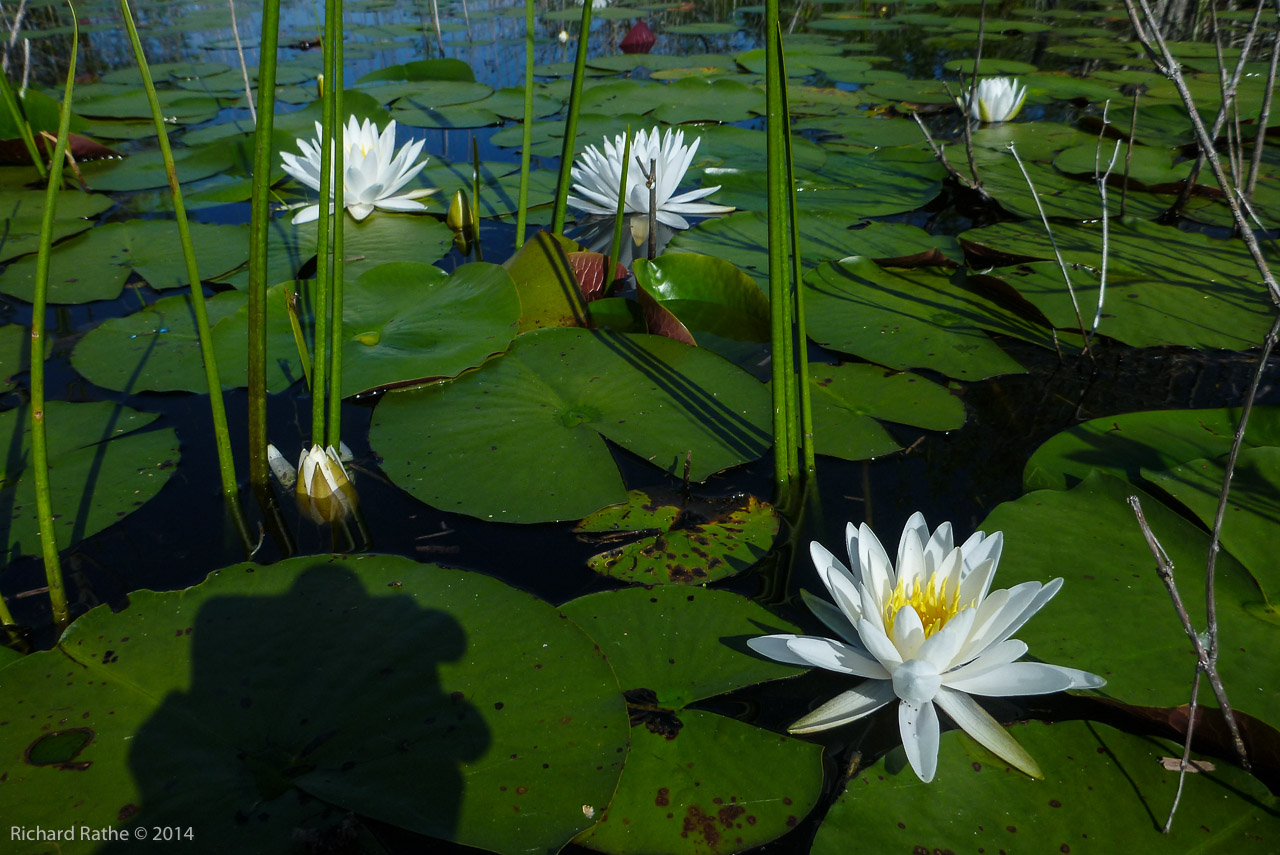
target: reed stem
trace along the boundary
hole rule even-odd
[[[67,148],[78,45],[78,22],[72,7],[73,38],[56,143],[49,167],[36,271],[31,338],[30,375],[31,443],[31,465],[34,478],[42,554],[54,623],[61,628],[69,624],[70,618],[60,562],[53,514],[45,424],[44,363],[45,322],[49,266],[57,201],[62,177],[62,164]],[[6,608],[5,624],[14,623]]]
[[[525,0],[525,57],[524,102],[522,133],[521,164],[515,243],[515,249],[519,250],[524,244],[527,225],[528,192],[532,141],[535,28],[534,0]]]
[[[582,82],[584,78],[592,14],[592,1],[588,0],[583,5],[575,64],[568,105],[558,182],[553,212],[551,233],[562,234],[567,207],[567,199],[571,185],[571,170],[576,147],[577,124],[581,98]]]
[[[197,327],[208,389],[223,495],[234,523],[246,550],[251,550],[255,543],[239,501],[239,495],[219,372],[214,351],[203,288],[196,261],[187,217],[166,128],[156,92],[128,0],[120,0],[119,5],[150,107],[174,207],[175,219],[183,252],[190,287],[191,303]]]
[[[261,25],[253,178],[251,197],[248,311],[248,419],[250,484],[259,497],[268,491],[269,469],[267,461],[266,372],[266,324],[268,276],[268,241],[272,218],[269,206],[272,160],[272,141],[274,126],[276,67],[279,28],[279,0],[265,0]]]
[[[337,173],[333,184],[334,215],[330,222],[328,267],[330,274],[330,301],[329,305],[330,353],[328,400],[328,423],[323,445],[340,447],[342,386],[345,200],[345,131],[346,123],[343,106],[344,70],[342,0],[332,0],[335,9],[332,81],[331,91],[336,149],[334,169]]]

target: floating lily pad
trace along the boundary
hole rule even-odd
[[[820,266],[805,277],[805,307],[809,336],[824,346],[894,368],[928,368],[959,379],[978,379],[1005,373],[1020,373],[1023,369],[985,334],[984,329],[1034,334],[1031,326],[1001,307],[934,270],[894,271],[882,268],[867,258],[851,258]]]
[[[827,161],[820,170],[797,174],[795,184],[797,207],[802,211],[857,217],[882,216],[914,210],[930,202],[940,191],[945,170],[927,150],[898,148],[865,151],[852,149],[828,152]],[[761,172],[735,170],[731,172],[720,172],[704,178],[704,184],[720,184],[717,201],[743,209],[764,210],[767,206],[765,195],[766,175]]]
[[[163,187],[168,187],[168,176],[159,150],[131,155],[121,160],[94,161],[80,166],[80,171],[91,189],[101,191],[131,191]],[[214,145],[197,148],[176,149],[172,153],[179,182],[188,183],[222,173],[232,165],[231,152],[224,147]]]
[[[157,291],[190,285],[176,222],[160,220],[133,220],[96,227],[57,245],[50,258],[48,301],[59,305],[115,299],[132,273],[136,273]],[[248,252],[248,229],[242,226],[222,226],[191,223],[190,232],[198,269],[203,279],[213,279],[246,263]],[[28,255],[11,263],[0,281],[0,291],[30,301],[34,296],[36,255]],[[85,258],[93,258],[95,263],[86,265]]]
[[[750,341],[769,341],[769,299],[753,280],[730,262],[714,256],[689,253],[668,253],[651,261],[637,260],[634,266],[637,284],[675,316],[697,337],[705,333],[713,337]]]
[[[744,653],[739,640],[765,632],[799,631],[740,596],[720,591],[662,587],[650,590],[633,589],[590,595],[567,603],[562,610],[586,630],[606,652],[629,701],[632,718],[632,746],[620,785],[601,822],[578,838],[589,847],[609,853],[693,853],[741,851],[773,839],[795,825],[816,803],[821,789],[820,748],[711,713],[688,709],[685,705],[704,697],[797,672],[792,668]]]
[[[372,268],[344,288],[343,396],[426,378],[453,377],[506,349],[515,335],[520,306],[512,279],[501,266],[481,263],[462,265],[451,275],[435,267],[415,262],[396,262]]]
[[[1038,491],[998,506],[978,528],[989,532],[1003,530],[1005,543],[997,582],[1001,587],[1064,575],[1066,583],[1050,604],[1017,633],[1035,655],[1053,663],[1093,671],[1108,679],[1104,694],[1127,703],[1149,706],[1172,706],[1187,703],[1195,652],[1179,622],[1164,584],[1158,578],[1154,559],[1125,499],[1138,495],[1147,520],[1180,574],[1180,593],[1188,613],[1198,623],[1205,615],[1203,573],[1210,535],[1139,489],[1104,473],[1093,473],[1070,491]],[[1234,709],[1250,714],[1275,727],[1280,721],[1280,696],[1273,691],[1271,672],[1257,667],[1258,658],[1280,641],[1280,625],[1254,613],[1263,603],[1263,594],[1251,576],[1231,554],[1221,553],[1216,564],[1217,615],[1225,639],[1217,665]],[[1214,703],[1207,691],[1200,700],[1203,705]]]
[[[626,505],[621,508],[607,508],[585,518],[575,531],[645,532],[658,523],[659,533],[595,555],[587,562],[593,571],[627,582],[646,584],[701,585],[734,575],[754,565],[771,547],[780,525],[780,519],[772,507],[748,495],[746,505],[703,502],[668,508],[653,508],[651,499],[644,492],[630,491]],[[669,515],[672,519],[663,526],[660,521]]]
[[[577,519],[626,497],[605,438],[671,473],[682,474],[688,457],[692,481],[701,481],[716,471],[757,458],[769,447],[767,391],[757,381],[708,351],[652,336],[633,336],[576,329],[545,329],[518,337],[506,355],[457,380],[385,397],[375,412],[370,440],[384,461],[383,469],[398,486],[433,506],[485,518],[524,522]]]
[[[1280,602],[1280,576],[1274,558],[1273,535],[1280,527],[1280,447],[1270,446],[1261,448],[1245,448],[1240,452],[1233,475],[1221,536],[1221,544],[1250,571],[1270,602]],[[1190,510],[1208,529],[1213,526],[1224,480],[1226,455],[1212,460],[1192,460],[1164,471],[1144,471],[1144,476]]]
[[[617,781],[627,743],[625,708],[610,668],[587,636],[550,606],[492,579],[391,556],[300,557],[274,565],[270,574],[249,563],[226,568],[196,588],[174,593],[137,592],[121,615],[100,607],[76,622],[53,651],[29,656],[5,669],[0,762],[9,783],[0,797],[4,812],[37,824],[73,823],[98,829],[180,825],[221,848],[250,851],[312,834],[317,840],[359,831],[357,816],[500,853],[557,850],[591,822],[580,806],[607,803]],[[47,743],[51,730],[85,730],[90,738],[71,756],[35,766],[27,748]],[[133,839],[117,845],[67,842],[63,852],[129,852]],[[520,621],[522,640],[509,637],[511,620]]]
[[[38,251],[45,196],[43,191],[18,190],[2,192],[0,199],[0,261]],[[53,237],[54,242],[89,229],[94,225],[89,219],[113,207],[110,197],[65,190],[58,195]],[[11,275],[6,271],[6,279]]]
[[[1177,773],[1162,766],[1162,758],[1181,757],[1182,747],[1168,741],[1127,734],[1103,724],[1071,720],[1052,724],[1034,722],[1011,729],[1011,735],[1038,760],[1046,779],[1038,782],[1007,766],[959,730],[942,734],[936,779],[924,787],[910,770],[895,764],[899,751],[860,771],[828,813],[814,841],[812,855],[843,855],[854,838],[871,851],[1020,851],[1029,840],[1034,850],[1050,852],[1157,851],[1172,855],[1212,849],[1261,855],[1273,851],[1280,837],[1276,800],[1254,776],[1218,761],[1199,774],[1189,774],[1170,835],[1160,831],[1179,786]]]
[[[1246,348],[1258,345],[1271,325],[1272,315],[1261,278],[1242,244],[1133,219],[1113,222],[1110,230],[1107,304],[1116,315],[1126,315],[1127,323],[1111,323],[1115,336],[1138,345],[1173,344],[1196,347]],[[1001,258],[1053,260],[1053,250],[1041,226],[1009,223],[963,233],[960,240],[997,253],[991,257],[999,264]],[[1095,267],[1101,264],[1101,228],[1099,223],[1054,226],[1054,238],[1065,262]],[[1051,294],[1042,286],[1028,282],[1028,297],[1035,293],[1047,300]],[[1108,319],[1104,318],[1101,331],[1108,334]],[[1126,302],[1123,313],[1115,304]],[[1060,308],[1051,317],[1062,318]]]
[[[115,404],[104,402],[75,404],[49,400],[44,408],[55,534],[62,550],[110,526],[155,496],[174,471],[178,456],[177,438],[171,428],[140,431],[158,418],[156,414],[143,413]],[[9,453],[0,484],[0,519],[3,523],[6,558],[11,561],[22,555],[39,555],[41,551],[34,479],[31,471],[30,410],[26,405],[0,413],[0,436]]]
[[[90,381],[102,387],[132,393],[143,391],[173,391],[208,392],[208,386],[189,295],[184,294],[163,298],[133,314],[108,320],[83,336],[72,353],[72,366]],[[303,376],[281,302],[268,302],[268,326],[275,328],[277,345],[268,364],[268,390],[281,391]],[[228,335],[213,334],[222,385],[229,387],[247,384],[247,355],[245,345],[245,328],[242,322]],[[248,295],[238,292],[226,292],[205,301],[211,327],[245,307]],[[282,341],[289,346],[285,351],[278,346]]]
[[[809,362],[809,372],[814,415],[816,449],[819,453],[851,460],[862,460],[893,452],[901,447],[880,424],[881,420],[933,430],[955,430],[965,425],[965,410],[962,402],[944,387],[911,373],[888,371],[876,365],[851,363],[832,365]]]
[[[873,222],[856,228],[839,216],[800,212],[797,219],[803,265],[809,269],[825,262],[857,255],[885,261],[914,257],[932,258],[934,263],[959,260],[963,257],[953,238],[929,235],[920,228],[906,224]],[[704,221],[691,229],[677,234],[669,245],[669,251],[705,253],[729,260],[764,286],[767,282],[768,264],[767,216],[763,211],[745,211],[724,217]]]
[[[1065,489],[1081,481],[1094,469],[1131,480],[1139,478],[1143,470],[1163,470],[1201,458],[1214,458],[1229,452],[1239,418],[1238,410],[1210,409],[1206,410],[1172,410],[1123,414],[1088,421],[1057,434],[1038,448],[1026,465],[1023,477],[1025,489]],[[1280,407],[1258,405],[1252,412],[1245,439],[1245,447],[1280,445]]]

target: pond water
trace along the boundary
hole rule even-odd
[[[953,524],[959,542],[977,529],[1006,532],[1000,585],[1066,577],[1064,593],[1022,634],[1035,657],[1106,676],[1105,699],[1061,694],[989,705],[1000,721],[1072,721],[1013,728],[1044,766],[1052,800],[1015,770],[993,784],[1037,850],[1085,827],[1109,845],[1160,845],[1138,805],[1163,817],[1173,777],[1151,771],[1181,731],[1169,710],[1185,703],[1193,661],[1122,496],[1138,491],[1196,592],[1222,461],[1276,310],[1207,172],[1173,224],[1157,223],[1189,173],[1195,143],[1177,93],[1131,43],[1123,6],[1093,2],[987,6],[980,72],[1017,76],[1029,93],[1016,120],[973,124],[969,158],[953,96],[968,90],[980,8],[944,2],[806,4],[783,13],[818,459],[817,491],[771,548],[773,471],[769,449],[767,320],[756,304],[766,283],[763,6],[725,3],[611,5],[595,10],[577,151],[636,128],[677,125],[701,143],[682,188],[719,187],[705,201],[738,209],[671,234],[666,254],[636,273],[701,347],[647,339],[633,297],[589,304],[604,333],[534,328],[528,283],[470,264],[514,255],[525,6],[487,3],[441,5],[438,38],[430,4],[345,3],[347,108],[424,145],[430,164],[409,187],[438,187],[425,216],[379,213],[347,229],[348,322],[356,354],[345,370],[342,433],[359,497],[359,519],[331,529],[284,502],[290,538],[264,537],[254,577],[279,570],[270,590],[229,569],[193,591],[188,614],[172,594],[246,558],[221,499],[209,414],[182,278],[154,135],[115,5],[78,5],[81,37],[73,130],[126,156],[79,163],[92,196],[64,191],[53,264],[47,390],[51,427],[82,421],[90,439],[64,432],[51,442],[83,488],[54,494],[74,616],[105,603],[69,633],[104,665],[151,621],[198,639],[171,667],[192,672],[116,737],[146,746],[125,754],[99,753],[82,821],[129,825],[133,815],[104,794],[125,785],[154,820],[204,833],[197,852],[256,845],[244,817],[208,836],[241,807],[193,784],[206,803],[186,817],[161,791],[175,721],[225,702],[224,682],[255,654],[234,628],[261,629],[264,652],[241,678],[245,710],[286,673],[349,675],[376,661],[397,693],[425,685],[421,710],[355,678],[334,690],[342,720],[304,747],[233,722],[231,740],[262,739],[246,765],[191,737],[192,750],[258,786],[264,826],[310,851],[438,851],[432,837],[501,852],[588,848],[600,851],[836,853],[855,834],[879,851],[950,851],[957,842],[1003,852],[980,808],[946,831],[967,793],[960,771],[1002,762],[954,731],[944,732],[936,817],[903,755],[892,714],[811,736],[827,753],[773,735],[847,686],[847,676],[787,668],[753,659],[742,638],[771,631],[826,632],[802,604],[799,590],[821,591],[806,545],[814,539],[841,555],[847,521],[872,525],[890,554],[912,512]],[[227,6],[151,3],[135,10],[174,141],[222,361],[243,342],[252,128]],[[1274,565],[1251,543],[1272,542],[1280,520],[1280,396],[1273,364],[1263,374],[1224,546],[1224,609],[1232,639],[1222,665],[1261,746],[1279,736],[1273,669],[1255,658],[1275,642]],[[36,649],[57,644],[23,473],[34,250],[35,171],[29,164],[0,166],[7,229],[0,245],[0,363],[11,478],[0,492],[11,519],[0,592]],[[549,224],[580,6],[538,3],[530,232]],[[283,4],[275,158],[313,135],[321,10],[304,2]],[[1260,143],[1253,206],[1268,227],[1280,218],[1280,161],[1274,112],[1256,135],[1277,28],[1269,11],[1237,93],[1244,164]],[[1205,822],[1244,817],[1231,851],[1269,851],[1280,831],[1274,765],[1257,760],[1254,778],[1235,767],[1220,728],[1203,744],[1237,798]],[[283,308],[270,325],[269,438],[290,460],[310,439],[311,402]],[[70,45],[66,15],[51,3],[27,9],[33,83],[26,107],[35,127],[47,127]],[[351,736],[385,708],[433,726],[441,708],[458,712],[445,735],[396,748],[420,764],[460,729],[458,754],[411,771]],[[564,776],[517,822],[495,759],[506,748],[521,777],[531,755],[598,773]],[[0,805],[44,821],[52,777],[87,748],[42,766],[20,735],[0,736],[33,783]],[[272,283],[312,276],[315,232],[281,213],[272,224]],[[454,190],[471,188],[473,142],[482,162],[480,253],[463,255],[442,220]],[[1175,41],[1201,110],[1210,118],[1221,99],[1212,44]],[[536,659],[539,639],[572,649],[557,665],[583,677],[507,678],[494,649]],[[564,679],[566,718],[610,726],[542,737],[546,712],[510,724],[494,711],[545,703]],[[234,456],[245,480],[247,402],[242,358],[223,376]],[[0,658],[0,684],[42,709],[83,703],[33,691],[36,666]],[[503,584],[400,563],[306,560],[330,552],[387,554],[488,574]],[[1135,773],[1132,838],[1094,825]],[[261,7],[236,7],[245,63],[256,69]],[[451,650],[408,669],[379,657],[403,643]],[[561,607],[588,635],[568,637],[514,588]],[[1093,170],[1133,142],[1108,191],[1108,233]],[[621,54],[617,46],[637,20],[657,34],[651,55]],[[333,759],[342,754],[386,764],[384,792]],[[273,199],[296,207],[316,196],[275,167]],[[1091,798],[1058,753],[1096,753]],[[1248,16],[1222,16],[1227,60],[1237,58]],[[910,117],[917,112],[961,177],[948,177]],[[1076,292],[1069,295],[1036,206],[1043,205]],[[397,792],[443,799],[432,812],[383,803]],[[630,522],[594,513],[638,490]],[[550,807],[579,793],[599,794],[570,818]],[[323,702],[302,689],[272,721]],[[1107,303],[1097,308],[1103,242],[1110,248]],[[1036,816],[1064,793],[1075,799],[1059,820]],[[84,712],[101,753],[111,728]],[[1100,320],[1088,354],[1080,334],[1098,308]],[[610,672],[627,695],[593,689]],[[990,199],[960,185],[975,170]],[[1212,811],[1203,788],[1185,810]],[[670,653],[671,673],[643,663]],[[1273,265],[1275,231],[1260,231]]]

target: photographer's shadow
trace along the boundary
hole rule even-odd
[[[364,819],[368,818],[447,840],[453,835],[464,785],[458,764],[484,755],[490,736],[481,715],[458,693],[443,693],[437,663],[462,658],[467,644],[462,626],[447,612],[420,608],[408,595],[369,596],[351,571],[318,558],[282,594],[271,582],[271,566],[252,570],[271,595],[214,597],[198,609],[185,633],[193,634],[189,691],[171,693],[136,734],[129,756],[130,770],[142,793],[141,803],[121,811],[122,826],[151,836],[174,835],[174,851],[223,853],[378,852]],[[105,848],[112,853],[137,852],[136,840]]]

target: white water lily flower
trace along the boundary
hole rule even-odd
[[[660,138],[658,128],[654,127],[652,131],[638,130],[633,137],[627,179],[625,213],[649,213],[650,193],[640,166],[647,171],[652,161],[656,164],[656,221],[683,230],[690,225],[682,215],[707,215],[731,212],[734,208],[695,201],[714,193],[720,187],[703,188],[673,196],[695,155],[701,138],[696,138],[686,148],[683,132],[669,129]],[[572,168],[573,189],[582,197],[570,196],[566,203],[589,213],[612,216],[616,214],[626,134],[620,134],[612,142],[605,137],[603,154],[595,145],[587,147]]]
[[[367,119],[361,124],[351,115],[343,134],[343,159],[333,167],[343,171],[344,207],[357,220],[363,220],[375,209],[399,212],[415,212],[425,210],[425,206],[416,200],[437,192],[433,189],[417,189],[402,193],[401,189],[425,167],[427,160],[414,163],[426,141],[410,141],[393,155],[397,125],[393,119],[380,134],[378,127]],[[287,173],[313,190],[319,191],[321,182],[322,126],[316,122],[316,139],[297,141],[303,157],[282,152],[283,167]],[[318,219],[319,203],[303,207],[294,217],[293,224],[302,224]],[[330,194],[332,214],[332,188]]]
[[[997,77],[981,79],[976,86],[976,97],[968,98],[967,108],[971,118],[984,122],[997,123],[1011,120],[1020,112],[1026,97],[1026,86],[1019,86],[1014,78]],[[965,99],[956,99],[962,110],[966,109]]]
[[[900,733],[910,765],[922,781],[929,782],[936,772],[940,727],[936,707],[940,707],[961,729],[998,756],[1033,777],[1043,777],[1033,758],[970,696],[1011,696],[1043,694],[1105,685],[1103,678],[1085,671],[1036,662],[1017,662],[1027,651],[1027,645],[1010,637],[1051,599],[1063,583],[1061,577],[1046,584],[1026,582],[1007,589],[989,591],[1003,544],[1002,534],[977,533],[955,548],[949,522],[930,534],[923,515],[917,512],[908,520],[899,545],[896,568],[869,527],[847,527],[849,568],[816,541],[810,545],[814,564],[836,605],[805,595],[806,604],[840,639],[777,634],[748,640],[749,647],[774,660],[869,678],[794,723],[788,730],[801,734],[831,728],[857,720],[898,699]]]

